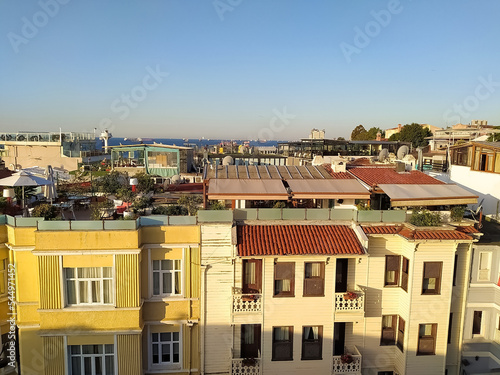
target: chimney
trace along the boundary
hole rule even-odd
[[[402,128],[401,124],[398,124],[398,131],[400,132]]]
[[[377,132],[376,139],[376,141],[381,141],[381,133],[379,132]]]

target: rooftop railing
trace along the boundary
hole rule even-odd
[[[94,133],[78,132],[65,132],[61,133],[57,132],[17,132],[15,133],[0,133],[0,141],[13,142],[55,142],[59,143],[61,139],[65,141],[70,141],[72,142],[77,140],[82,141],[95,141],[96,138]]]

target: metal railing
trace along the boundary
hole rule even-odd
[[[335,293],[335,312],[353,312],[357,311],[359,312],[364,311],[364,304],[365,296],[362,291],[353,291],[355,292]]]
[[[256,375],[261,374],[261,358],[250,358],[248,359],[240,358],[238,359],[232,359],[231,368],[231,375]]]
[[[239,294],[233,293],[233,313],[262,313],[262,294]]]
[[[346,350],[345,354],[340,356],[333,356],[333,368],[332,375],[355,374],[361,374],[362,357],[359,351],[355,345],[351,348]]]

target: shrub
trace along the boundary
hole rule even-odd
[[[437,212],[433,213],[427,210],[421,210],[415,209],[412,214],[410,218],[410,223],[416,226],[437,226],[441,225],[442,220],[440,214]]]
[[[97,204],[92,206],[91,211],[91,219],[94,220],[101,220],[101,209],[107,209],[114,208],[114,206],[113,202],[107,199],[106,200]]]
[[[199,209],[199,205],[203,202],[203,198],[201,196],[197,195],[182,195],[178,200],[178,204],[186,208],[189,214],[190,215],[192,216],[197,215],[196,214]]]
[[[151,176],[143,172],[140,172],[132,177],[137,178],[138,182],[138,184],[136,188],[138,192],[148,193],[149,192],[154,190],[154,183],[152,179],[151,180]]]
[[[116,195],[117,199],[122,200],[125,202],[131,202],[134,200],[135,196],[135,194],[130,188],[126,187],[121,187],[116,191]]]
[[[57,208],[49,204],[40,204],[34,208],[31,215],[34,217],[42,217],[46,220],[52,220],[56,218],[58,214]]]
[[[464,216],[466,207],[464,206],[453,206],[450,211],[450,217],[452,222],[460,222]]]
[[[226,208],[225,204],[219,201],[211,201],[210,204],[210,210],[226,210]]]
[[[127,186],[126,181],[126,176],[122,174],[117,171],[112,171],[99,179],[96,183],[96,185],[101,192],[108,194],[116,194],[119,189],[123,187]]]
[[[174,216],[181,216],[188,215],[188,212],[186,208],[182,206],[176,205],[171,205],[169,206],[159,206],[154,208],[153,210],[153,214],[161,215]]]
[[[368,201],[366,200],[360,200],[356,205],[357,209],[360,211],[368,210],[372,210],[371,206],[368,205]]]
[[[273,206],[273,208],[278,208],[276,209],[284,208],[286,207],[286,203],[283,201],[276,201]]]

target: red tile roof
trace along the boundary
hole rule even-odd
[[[443,184],[445,183],[418,171],[414,171],[398,173],[393,167],[388,168],[374,167],[356,167],[349,169],[349,172],[367,184],[371,186],[382,184]]]
[[[413,230],[413,229],[401,226],[386,226],[383,225],[379,226],[361,226],[366,235],[375,234],[397,234],[410,240],[471,240],[472,237],[459,230]]]
[[[458,230],[464,233],[481,233],[480,231],[473,226],[459,226],[461,227],[457,227],[457,231]]]
[[[314,255],[360,254],[366,254],[353,229],[345,225],[243,225],[237,227],[237,244],[239,256]]]
[[[337,179],[354,179],[354,177],[350,174],[346,172],[334,172],[330,164],[322,164],[322,166],[328,173],[330,175],[334,178]]]

